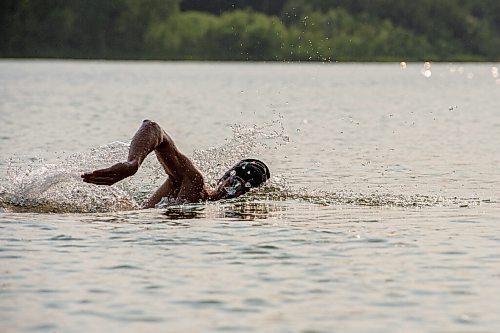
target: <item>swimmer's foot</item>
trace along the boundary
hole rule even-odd
[[[99,185],[111,185],[117,182],[133,175],[138,171],[139,165],[137,161],[130,162],[124,162],[118,163],[108,168],[104,169],[97,170],[90,172],[82,174],[81,176],[84,182],[91,183]]]

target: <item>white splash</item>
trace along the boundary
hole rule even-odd
[[[289,142],[289,137],[285,134],[285,130],[280,117],[272,122],[262,125],[243,126],[238,124],[231,126],[232,132],[232,137],[225,140],[224,145],[194,151],[193,158],[195,164],[204,175],[208,183],[214,185],[223,173],[233,165],[242,159],[257,156],[267,150],[277,149]]]
[[[127,145],[122,143],[113,143],[93,150],[88,154],[80,153],[61,158],[55,163],[48,163],[42,159],[37,160],[27,165],[15,166],[19,164],[11,160],[7,170],[6,185],[0,193],[0,206],[6,211],[17,211],[53,213],[72,213],[118,211],[139,208],[131,193],[127,192],[123,186],[100,186],[84,183],[80,176],[83,171],[88,171],[102,164],[109,164],[123,158],[122,153],[127,150]]]

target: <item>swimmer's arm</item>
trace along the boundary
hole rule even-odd
[[[152,151],[156,151],[159,160],[167,173],[170,177],[175,178],[193,171],[197,171],[187,157],[180,153],[176,147],[173,141],[161,128],[157,123],[148,120],[145,120],[132,139],[130,146],[128,157],[126,162],[120,162],[108,168],[97,170],[87,173],[82,174],[83,181],[86,182],[101,185],[111,185],[135,174],[144,160]]]
[[[157,203],[164,197],[171,198],[176,198],[179,191],[177,185],[176,187],[170,177],[155,191],[155,192],[150,198],[143,203],[142,208],[154,208]]]

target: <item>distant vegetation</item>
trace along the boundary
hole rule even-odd
[[[0,5],[0,57],[82,58],[117,59],[273,60],[278,61],[404,61],[419,60],[446,61],[500,61],[500,0],[494,0],[249,0],[67,0],[1,0]]]

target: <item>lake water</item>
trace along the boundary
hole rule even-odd
[[[336,332],[498,332],[500,325],[500,81],[497,64],[324,64],[206,63],[54,61],[0,61],[0,332]],[[164,178],[153,156],[134,178],[112,187],[98,187],[80,182],[79,174],[126,158],[128,141],[143,119],[154,119],[166,129],[183,152],[192,157],[211,183],[226,167],[243,157],[259,157],[271,167],[271,183],[238,199],[218,203],[164,206],[149,210],[122,210],[140,203]]]

